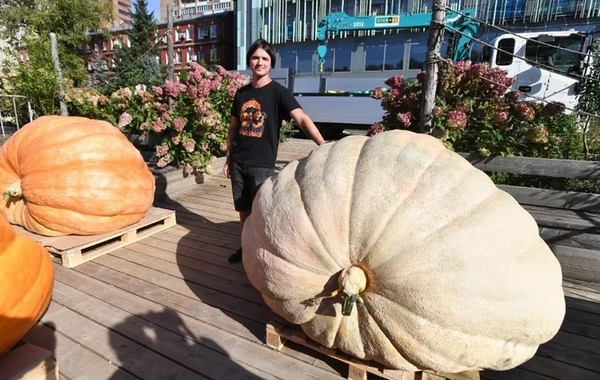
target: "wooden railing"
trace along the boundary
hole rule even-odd
[[[573,191],[566,191],[504,185],[497,186],[510,194],[533,216],[540,228],[540,234],[549,245],[561,263],[565,277],[589,281],[600,281],[600,195]],[[522,157],[484,157],[474,154],[460,154],[477,168],[488,173],[497,172],[558,178],[574,178],[582,180],[600,180],[600,162]]]

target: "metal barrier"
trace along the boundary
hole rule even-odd
[[[17,98],[21,98],[26,100],[27,102],[29,121],[31,122],[33,119],[33,113],[30,102],[27,99],[27,97],[19,95],[0,95],[0,97],[5,98],[12,98],[12,102],[14,115],[14,127],[10,126],[10,129],[16,128],[16,130],[20,129],[20,125],[18,115],[16,101]],[[5,120],[1,110],[0,111],[0,127],[3,137],[6,137],[6,133]]]

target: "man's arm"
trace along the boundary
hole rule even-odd
[[[227,141],[226,161],[223,167],[223,172],[226,177],[230,179],[230,173],[229,169],[230,163],[230,155],[233,149],[234,141],[238,133],[239,127],[239,120],[236,116],[232,116],[228,130]]]
[[[290,112],[290,116],[301,129],[318,145],[324,145],[325,141],[317,128],[313,122],[307,114],[301,108],[297,108]]]

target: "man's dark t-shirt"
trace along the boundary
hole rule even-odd
[[[231,114],[239,119],[239,127],[238,134],[235,139],[231,155],[231,159],[236,162],[251,167],[257,167],[274,168],[276,159],[281,125],[283,120],[289,120],[291,111],[301,107],[293,95],[287,88],[275,81],[271,82],[262,88],[255,88],[250,84],[239,89],[234,98]]]

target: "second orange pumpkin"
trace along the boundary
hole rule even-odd
[[[17,233],[7,222],[4,218],[0,216],[0,356],[7,352],[12,347],[27,333],[42,316],[49,304],[53,288],[54,272],[49,253],[40,245],[32,239]]]
[[[55,236],[71,234],[90,235],[112,232],[140,221],[151,206],[154,198],[155,185],[154,178],[140,153],[118,129],[106,122],[79,117],[43,116],[26,125],[12,136],[0,148],[0,195],[4,194],[5,198],[0,204],[0,212],[13,224],[17,224],[32,232],[42,235]]]

